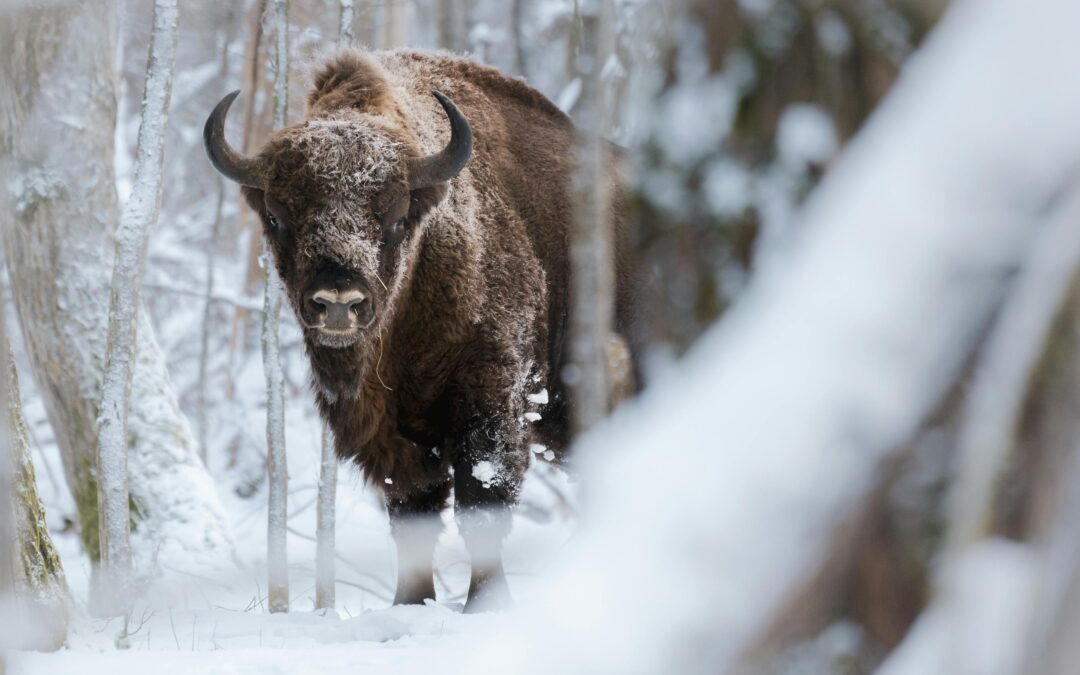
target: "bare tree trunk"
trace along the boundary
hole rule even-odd
[[[242,83],[245,97],[242,144],[245,153],[252,152],[253,140],[261,131],[260,117],[257,113],[263,81],[262,73],[263,55],[263,20],[268,0],[254,0],[245,19],[251,28],[245,47]],[[234,375],[242,366],[252,343],[254,309],[237,304],[232,316],[229,341],[229,359],[227,391],[230,400],[235,399],[236,391]],[[260,264],[260,226],[257,219],[252,220],[250,211],[240,198],[239,216],[240,230],[248,236],[240,235],[240,241],[246,243],[246,247],[242,247],[246,262],[243,291],[245,297],[253,296],[264,276]],[[226,451],[229,467],[234,466],[241,452],[245,437],[243,430],[238,425]]]
[[[7,423],[6,418],[0,417],[0,541],[9,542],[15,541],[16,533],[14,512],[15,506],[13,484],[14,455],[11,451],[12,443],[11,425]],[[15,601],[15,562],[19,547],[9,546],[0,552],[0,612],[7,614]],[[6,671],[5,655],[8,650],[16,646],[10,636],[0,636],[0,675],[4,675]],[[0,410],[9,409],[11,405],[12,389],[8,381],[0,380]],[[6,312],[0,311],[0,335],[6,344],[5,316]]]
[[[24,619],[35,624],[32,631],[22,626],[26,633],[37,633],[38,639],[29,644],[20,639],[18,627],[8,627],[0,641],[0,652],[10,648],[56,649],[64,640],[71,599],[59,556],[53,544],[45,519],[45,512],[37,492],[34,467],[31,459],[29,435],[22,412],[17,373],[6,330],[4,312],[0,312],[0,357],[6,375],[0,381],[0,408],[5,414],[0,415],[0,541],[13,542],[0,557],[0,611],[7,612],[14,606]]]
[[[163,183],[164,146],[177,39],[178,15],[176,0],[155,0],[153,14],[153,29],[150,42],[136,153],[133,191],[122,213],[116,237],[116,255],[112,275],[105,371],[102,385],[97,446],[98,482],[98,504],[100,513],[101,565],[98,597],[119,613],[126,611],[133,568],[129,535],[130,521],[127,456],[128,410],[135,358],[141,283],[149,234],[158,217]]]
[[[524,35],[524,25],[525,13],[524,0],[512,0],[511,11],[511,32],[514,45],[515,61],[514,65],[517,75],[528,79],[528,65],[527,50]]]
[[[454,17],[454,0],[436,0],[436,17],[438,32],[438,44],[441,49],[445,49],[451,51],[456,51],[458,43],[456,36]]]
[[[457,37],[459,41],[459,51],[469,51],[473,57],[481,61],[485,60],[487,43],[475,40],[474,28],[476,24],[476,0],[456,0],[458,14],[456,18],[457,32]]]
[[[335,604],[335,505],[338,464],[334,449],[332,433],[328,426],[324,424],[322,438],[320,474],[318,487],[317,508],[316,591],[316,608],[334,609]]]
[[[575,222],[570,244],[571,282],[571,326],[570,365],[567,379],[573,388],[574,428],[579,432],[592,426],[607,414],[609,402],[609,391],[604,354],[606,344],[612,333],[614,313],[614,268],[610,202],[611,195],[605,134],[608,128],[609,104],[602,73],[603,66],[613,49],[613,7],[610,0],[588,0],[582,4],[582,48],[575,61],[582,88],[576,113],[580,133],[577,148],[578,167],[574,176]]]
[[[336,603],[335,582],[335,503],[338,465],[333,445],[332,433],[328,426],[324,425],[322,435],[320,472],[317,501],[316,562],[316,609],[333,609]],[[351,39],[352,7],[352,0],[342,0],[338,43],[340,48],[348,45]]]
[[[340,13],[339,22],[338,41],[337,45],[339,50],[351,47],[353,39],[354,7],[353,0],[340,0]]]
[[[268,573],[269,607],[271,612],[287,612],[289,607],[287,555],[287,460],[284,430],[284,379],[280,357],[279,336],[279,324],[282,305],[282,288],[268,248],[264,243],[264,262],[266,270],[262,340],[264,371],[267,386],[268,508]],[[275,43],[274,127],[281,128],[286,124],[288,75],[288,0],[273,0]]]
[[[204,298],[198,376],[198,417],[199,451],[202,462],[210,469],[208,446],[209,418],[207,395],[211,324],[213,316],[217,245],[219,241],[226,193],[226,183],[223,176],[216,175],[217,195],[210,239],[206,253],[206,289]],[[230,65],[229,48],[234,37],[235,17],[234,11],[230,9],[226,15],[227,24],[222,34],[220,77],[223,81],[228,78]]]
[[[11,58],[0,61],[0,142],[0,163],[11,188],[0,193],[13,222],[3,232],[14,298],[37,383],[59,445],[67,479],[78,509],[80,535],[92,561],[100,555],[95,456],[98,408],[108,327],[109,268],[113,254],[112,227],[119,221],[113,167],[116,88],[113,65],[116,13],[91,3],[22,10],[0,26],[0,42],[10,46]],[[225,515],[197,453],[189,423],[181,413],[161,353],[144,313],[139,312],[127,445],[134,529],[132,544],[138,559],[182,569],[231,564],[231,542]]]
[[[383,49],[391,49],[406,46],[408,39],[408,21],[409,0],[385,0],[383,9],[382,34],[382,39],[379,47]]]
[[[362,0],[356,18],[356,38],[363,47],[373,49],[376,47],[377,24],[375,15],[376,7],[376,3],[372,0]]]
[[[40,604],[63,611],[71,601],[60,557],[54,546],[45,521],[45,512],[37,492],[35,472],[31,456],[29,436],[22,412],[17,375],[6,334],[0,337],[0,349],[3,349],[7,379],[6,403],[7,441],[11,464],[4,467],[14,469],[11,475],[15,516],[15,537],[4,541],[18,541],[18,546],[14,548],[22,562],[15,570],[16,589]]]

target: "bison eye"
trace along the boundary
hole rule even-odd
[[[402,239],[404,234],[406,223],[406,218],[401,218],[393,223],[384,233],[383,241],[383,245],[397,245]]]
[[[275,232],[279,229],[279,221],[274,215],[270,214],[268,216],[268,221],[270,229]]]

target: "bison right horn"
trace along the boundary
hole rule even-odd
[[[224,127],[226,116],[231,105],[241,91],[237,90],[225,96],[217,105],[208,117],[204,127],[204,144],[211,163],[215,169],[227,178],[242,185],[262,189],[264,187],[258,160],[234,151],[225,140]]]
[[[410,189],[416,189],[430,187],[449,180],[457,175],[467,164],[472,152],[472,134],[470,125],[452,101],[439,91],[432,91],[434,95],[445,111],[451,125],[451,138],[445,148],[438,153],[409,161],[408,165]]]

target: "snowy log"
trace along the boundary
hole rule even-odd
[[[538,611],[521,620],[526,637],[476,651],[486,663],[516,664],[517,672],[724,672],[734,670],[805,577],[821,565],[831,535],[880,480],[882,465],[907,441],[952,384],[1024,261],[1041,224],[1080,162],[1080,88],[1047,86],[1047,82],[1070,81],[1080,59],[1080,47],[1071,30],[1080,20],[1080,7],[1068,0],[1043,0],[1037,9],[1015,0],[955,4],[924,48],[912,59],[896,89],[813,195],[791,254],[752,285],[742,303],[702,341],[667,385],[661,385],[581,443],[589,493],[582,533]]]

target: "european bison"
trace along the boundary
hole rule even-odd
[[[568,399],[560,373],[565,354],[573,124],[539,92],[490,68],[453,56],[404,51],[367,53],[345,51],[316,69],[306,120],[273,133],[257,156],[247,157],[230,148],[224,137],[225,116],[238,91],[223,98],[205,123],[205,145],[213,166],[241,186],[247,202],[260,216],[289,299],[303,329],[318,408],[334,432],[336,454],[359,464],[369,482],[382,487],[400,557],[396,603],[417,603],[434,596],[432,554],[441,525],[439,516],[454,486],[456,518],[473,562],[466,610],[510,600],[500,556],[528,459],[530,439],[558,449],[567,443]],[[618,235],[617,329],[632,347],[633,282]],[[529,428],[527,396],[546,388],[550,395],[541,420]]]

